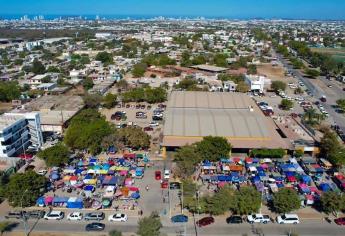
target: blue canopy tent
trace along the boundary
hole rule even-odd
[[[214,175],[213,175],[211,176],[210,177],[210,181],[214,182],[218,181],[218,177]]]
[[[67,197],[54,197],[52,203],[54,206],[64,204],[68,201],[69,198]]]
[[[135,199],[139,199],[140,197],[140,196],[139,192],[135,192],[131,194],[131,198]]]
[[[310,184],[312,180],[310,176],[306,175],[302,175],[301,178],[301,180],[303,183]]]
[[[321,183],[319,186],[319,187],[323,192],[327,192],[331,190],[331,188],[329,184],[327,183]]]
[[[84,162],[81,160],[77,163],[77,166],[81,167],[79,166],[84,166]]]
[[[44,207],[45,205],[45,199],[42,195],[42,197],[39,197],[36,202],[37,205],[41,207]]]
[[[111,153],[116,153],[117,152],[117,148],[115,146],[111,146],[108,148],[108,152]]]
[[[60,177],[59,173],[57,172],[53,172],[50,177],[52,180],[58,180]]]
[[[76,169],[76,173],[75,171],[76,174],[81,174],[84,170],[80,168]]]
[[[229,159],[222,158],[221,161],[221,163],[231,163],[231,160]]]
[[[253,183],[260,182],[260,176],[254,176],[252,179],[252,181]]]
[[[109,170],[110,169],[110,165],[107,163],[106,163],[102,165],[102,169],[105,170]]]
[[[87,185],[84,187],[84,191],[88,191],[93,192],[95,191],[95,187],[91,185]]]
[[[219,180],[217,181],[224,182],[231,182],[231,178],[232,180],[231,176],[223,175],[219,175],[217,179]]]
[[[67,206],[65,207],[70,208],[75,208],[82,209],[83,207],[83,200],[81,198],[71,197],[70,197],[67,202]]]

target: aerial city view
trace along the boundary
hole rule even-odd
[[[310,236],[345,235],[345,0],[241,0],[124,0],[0,0],[0,236],[80,236],[84,235],[115,236],[265,236]]]

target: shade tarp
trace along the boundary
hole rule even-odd
[[[53,202],[53,204],[57,204],[66,203],[67,202],[69,198],[67,197],[54,197]]]

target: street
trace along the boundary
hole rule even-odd
[[[328,80],[321,76],[320,79],[309,79],[303,76],[299,70],[295,70],[292,65],[288,63],[288,61],[278,54],[276,54],[278,59],[282,62],[282,64],[296,75],[299,80],[305,84],[305,85],[313,95],[315,99],[319,100],[323,96],[327,96],[327,102],[322,103],[326,111],[329,113],[330,117],[333,121],[333,123],[337,124],[342,131],[345,131],[345,119],[343,115],[336,112],[332,105],[336,105],[336,100],[341,98],[341,95],[344,93],[340,87],[335,83]],[[326,86],[332,83],[332,89]],[[318,86],[318,82],[320,82],[322,86]]]
[[[251,235],[260,235],[254,233],[256,232],[262,235],[288,235],[288,232],[296,233],[301,236],[314,235],[345,235],[345,226],[338,226],[333,223],[331,224],[317,220],[306,220],[297,225],[257,224],[252,225],[245,223],[238,225],[229,225],[224,222],[217,221],[217,218],[215,224],[202,228],[195,228],[191,219],[186,228],[186,234],[184,234],[184,224],[179,224],[163,223],[163,227],[161,231],[169,235],[238,235],[242,235],[246,234]],[[30,221],[29,224],[32,232],[71,232],[75,233],[79,232],[85,234],[85,222],[75,222],[65,221],[61,222],[57,221],[49,221],[41,220],[36,223],[35,221]],[[113,223],[105,222],[106,226],[105,231],[109,231],[115,229],[125,233],[135,233],[137,230],[137,217],[129,218],[128,223]],[[22,231],[24,226],[20,223],[14,230]],[[93,236],[96,233],[92,232]]]

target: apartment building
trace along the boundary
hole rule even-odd
[[[43,143],[43,139],[41,130],[41,126],[40,117],[38,113],[6,113],[0,116],[0,157],[12,157],[17,156],[20,154],[30,146],[40,148]]]

